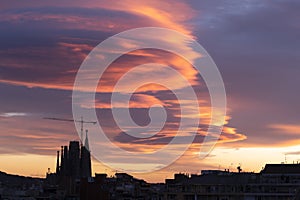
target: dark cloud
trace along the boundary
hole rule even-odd
[[[16,117],[12,117],[0,120],[1,129],[0,130],[0,135],[1,139],[0,143],[1,149],[0,147],[1,154],[29,154],[50,155],[54,155],[56,151],[60,149],[60,145],[68,144],[68,141],[73,140],[78,140],[78,136],[76,132],[72,123],[67,123],[56,121],[48,121],[39,116],[31,115],[33,116]]]
[[[297,42],[300,32],[298,11],[300,6],[299,1],[240,1],[239,2],[229,1],[224,2],[218,1],[203,3],[196,3],[199,7],[199,19],[193,21],[197,28],[197,33],[198,41],[206,48],[217,64],[223,76],[225,82],[228,99],[228,105],[232,118],[230,124],[248,136],[248,139],[240,143],[246,145],[278,145],[287,144],[298,139],[296,135],[291,136],[284,132],[277,133],[275,130],[268,128],[268,124],[284,123],[289,124],[299,123],[300,113],[297,105],[300,99],[300,95],[297,91],[297,86],[300,82],[298,77],[300,73],[299,62],[300,47]]]
[[[288,155],[300,155],[300,151],[295,151],[291,152],[286,152],[283,154]]]
[[[41,117],[49,117],[46,115],[60,115],[61,117],[65,116],[68,117],[72,115],[71,98],[71,92],[67,91],[59,90],[46,90],[39,88],[33,88],[21,87],[10,85],[4,84],[0,84],[1,97],[0,102],[0,109],[2,113],[16,112],[29,113],[34,115],[38,114]]]

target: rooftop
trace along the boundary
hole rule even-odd
[[[262,173],[265,174],[300,174],[300,164],[266,164],[264,169],[260,172]]]

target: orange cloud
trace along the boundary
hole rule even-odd
[[[223,128],[222,134],[221,134],[219,139],[221,143],[232,142],[241,141],[247,139],[247,138],[248,137],[243,134],[237,132],[236,129],[236,128],[225,126]]]
[[[99,83],[102,86],[97,88],[97,92],[112,92],[113,88],[119,79],[130,70],[137,66],[148,63],[155,63],[170,67],[178,71],[192,86],[200,83],[197,77],[198,73],[196,69],[188,62],[182,58],[177,55],[164,51],[157,50],[139,50],[128,53],[128,54],[124,55],[112,63],[106,70]],[[171,77],[167,67],[156,66],[155,64],[150,68],[140,68],[134,69],[134,74],[129,74],[133,77],[126,83],[130,86],[123,85],[123,88],[125,88],[133,85],[142,78],[145,83],[153,81],[157,77],[162,80],[170,82],[174,82],[173,87],[169,89],[178,89],[186,86],[186,84],[181,83],[176,76]],[[138,92],[157,91],[166,90],[163,88],[159,85],[150,85],[148,83],[146,87],[140,86]],[[94,76],[95,72],[90,72],[90,76]],[[84,89],[88,91],[88,88]]]
[[[188,35],[192,36],[192,32],[190,27],[183,25],[185,23],[195,15],[195,11],[188,5],[182,2],[176,1],[162,1],[158,0],[148,1],[140,1],[126,0],[124,1],[118,1],[106,3],[96,4],[96,5],[106,9],[114,10],[123,11],[135,14],[142,16],[145,16],[154,21],[156,25],[160,25],[163,27],[174,29]]]
[[[287,134],[298,135],[300,134],[300,125],[288,124],[272,124],[267,127],[283,132],[283,134]]]
[[[46,21],[58,23],[62,26],[60,28],[71,29],[75,27],[78,29],[93,30],[108,32],[112,31],[117,32],[131,28],[137,27],[154,26],[158,26],[173,29],[192,36],[192,28],[186,23],[195,15],[196,11],[186,3],[178,1],[161,1],[157,0],[147,1],[135,1],[131,0],[117,1],[94,1],[84,2],[75,0],[71,2],[74,7],[81,7],[89,9],[93,9],[97,8],[109,10],[113,12],[124,12],[136,16],[134,21],[129,21],[132,19],[119,17],[112,17],[108,15],[90,17],[80,13],[76,15],[67,13],[62,14],[60,13],[47,13],[47,10],[42,13],[38,12],[38,10],[32,10],[24,11],[24,13],[3,14],[1,17],[1,21],[13,21],[18,23],[20,21],[35,21],[39,22]],[[40,4],[35,2],[31,7],[36,7],[48,5],[49,6],[57,6],[58,2],[61,7],[66,7],[70,4],[57,1],[48,2]],[[101,13],[100,9],[99,13]]]

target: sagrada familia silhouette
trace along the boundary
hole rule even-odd
[[[87,134],[86,132],[86,137],[84,142],[74,141],[70,141],[69,146],[61,146],[61,150],[57,152],[57,156],[56,173],[50,174],[48,175],[52,177],[53,184],[55,182],[59,187],[60,191],[62,191],[63,195],[74,195],[78,194],[80,181],[82,179],[88,179],[92,177],[91,161],[91,157],[89,149],[89,143]]]

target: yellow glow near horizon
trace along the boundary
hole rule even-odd
[[[2,154],[1,156],[0,154],[1,166],[0,171],[2,171],[11,174],[15,174],[24,176],[41,177],[45,177],[46,173],[50,167],[52,172],[55,171],[56,162],[55,157],[56,156],[49,156],[30,154],[21,154],[17,155],[9,154]]]
[[[250,171],[258,172],[268,163],[273,163],[278,164],[287,161],[287,163],[297,163],[300,159],[300,155],[286,154],[289,152],[298,152],[300,149],[300,145],[295,146],[285,147],[270,147],[238,148],[238,149],[222,147],[216,147],[211,154],[214,155],[206,158],[200,162],[194,161],[197,163],[199,171],[206,169],[208,165],[212,166],[212,169],[218,169],[222,170],[226,169],[230,169],[230,171],[236,171],[236,167],[240,164],[244,172],[252,172]],[[47,172],[48,168],[50,168],[51,172],[55,172],[56,162],[56,156],[47,156],[31,154],[21,154],[17,155],[5,154],[0,155],[1,165],[0,171],[2,171],[11,174],[16,174],[25,176],[40,177],[44,178]],[[143,174],[132,174],[137,178],[141,178],[151,182],[164,182],[164,179],[173,177],[173,173],[179,173],[168,169],[151,173]],[[101,164],[100,162],[93,160],[93,173],[106,173],[111,177],[116,171]],[[189,166],[191,170],[195,168],[195,166]],[[203,167],[198,163],[203,163]]]
[[[284,155],[290,152],[296,152],[300,150],[300,144],[295,146],[283,147],[268,147],[236,148],[232,148],[218,147],[213,150],[212,155],[215,155],[204,160],[205,163],[210,163],[222,170],[226,169],[230,169],[230,171],[236,171],[236,167],[241,164],[243,171],[249,172],[253,171],[258,173],[266,164],[270,163],[279,164],[283,162],[290,163],[297,163],[300,159],[300,155]]]

